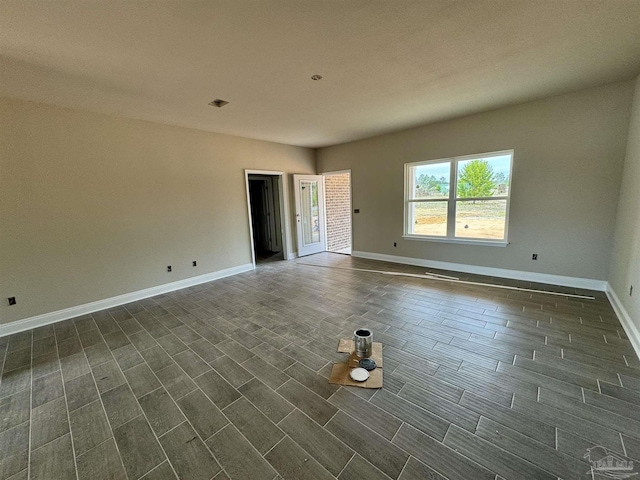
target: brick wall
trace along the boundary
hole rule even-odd
[[[351,216],[350,193],[350,173],[325,176],[326,215],[327,229],[327,251],[338,251],[347,248],[351,248]]]

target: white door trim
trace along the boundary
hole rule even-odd
[[[249,186],[249,175],[257,175],[278,176],[279,196],[281,222],[281,230],[283,253],[285,259],[291,258],[293,254],[290,250],[290,246],[293,244],[291,240],[291,230],[289,214],[289,206],[287,182],[285,180],[285,173],[281,171],[255,170],[250,169],[245,169],[245,185],[247,206],[249,233],[249,241],[250,245],[252,262],[254,269],[256,265],[255,258],[255,250],[253,242],[253,234],[251,208]]]
[[[296,229],[298,248],[298,256],[303,256],[326,251],[326,219],[325,208],[324,185],[324,175],[298,174],[294,174],[293,179],[295,203],[296,207]],[[318,182],[318,218],[320,237],[320,242],[312,244],[314,246],[304,247],[303,236],[301,226],[301,200],[299,183],[305,180]]]

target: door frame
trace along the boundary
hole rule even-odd
[[[294,197],[295,197],[296,230],[298,249],[297,253],[298,257],[309,255],[313,253],[301,253],[303,241],[303,234],[301,228],[301,194],[297,181],[302,181],[305,179],[318,182],[318,204],[319,214],[318,212],[319,221],[322,225],[320,247],[321,249],[316,253],[325,252],[327,244],[326,233],[326,204],[324,190],[324,176],[320,174],[294,174],[293,177]]]
[[[269,244],[266,249],[275,252],[283,253],[282,234],[283,229],[282,224],[279,196],[278,176],[270,176],[251,174],[249,176],[250,194],[251,200],[255,199],[254,182],[261,184],[260,192],[264,203],[264,209],[267,210],[266,227],[267,238],[262,240]],[[256,211],[252,203],[252,216]],[[277,247],[273,244],[277,242]],[[253,218],[251,220],[258,220]]]
[[[324,177],[334,175],[349,173],[350,185],[349,184],[350,190],[349,198],[350,202],[350,210],[351,224],[350,222],[351,232],[350,236],[351,242],[351,251],[353,255],[354,233],[353,235],[354,225],[353,200],[353,177],[351,169],[346,169],[344,170],[324,172],[320,174]],[[325,212],[326,210],[326,190],[325,188]],[[328,241],[328,238],[325,231],[325,237]]]
[[[251,256],[253,267],[255,270],[256,264],[252,222],[251,206],[249,186],[249,175],[265,175],[278,177],[279,204],[281,220],[281,231],[283,254],[285,260],[290,259],[292,255],[289,249],[291,244],[290,233],[291,231],[290,226],[287,185],[285,179],[285,173],[281,171],[255,170],[250,169],[244,169],[249,233],[249,239]]]

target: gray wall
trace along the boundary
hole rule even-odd
[[[555,97],[341,145],[320,149],[317,154],[319,171],[352,170],[353,207],[362,212],[353,216],[354,250],[441,261],[602,280],[607,280],[633,90],[633,82],[624,82]],[[403,225],[403,163],[502,150],[514,149],[509,237],[510,245],[505,248],[405,240],[401,238]],[[530,259],[533,252],[539,254],[537,263]]]
[[[620,195],[615,233],[615,241],[611,261],[611,267],[609,283],[629,315],[635,323],[636,327],[640,330],[640,75],[636,82],[631,121],[629,126],[629,130],[625,163]],[[635,286],[633,296],[629,296],[629,285]]]
[[[0,296],[0,324],[249,263],[251,259],[244,168],[282,171],[290,173],[315,173],[315,154],[313,150],[138,121],[124,119],[16,100],[0,99]],[[19,304],[9,307],[5,298],[16,295]],[[289,251],[295,251],[294,236],[289,239]],[[168,264],[173,265],[173,273],[165,272]],[[198,261],[198,268],[191,267],[192,259]]]

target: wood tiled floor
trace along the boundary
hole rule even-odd
[[[322,254],[293,261],[269,263],[252,272],[88,315],[0,339],[0,479],[238,479],[242,480],[305,479],[556,479],[592,478],[586,450],[598,445],[640,463],[640,364],[605,296],[598,292],[594,301],[315,266],[309,264],[425,273],[425,269],[357,259],[333,254]],[[367,325],[384,345],[384,388],[379,390],[339,387],[326,382],[333,362],[344,360],[336,351],[338,340]],[[506,281],[466,275],[461,278],[501,283]],[[509,285],[539,288],[526,282],[508,281]],[[554,287],[567,294],[574,290]]]

